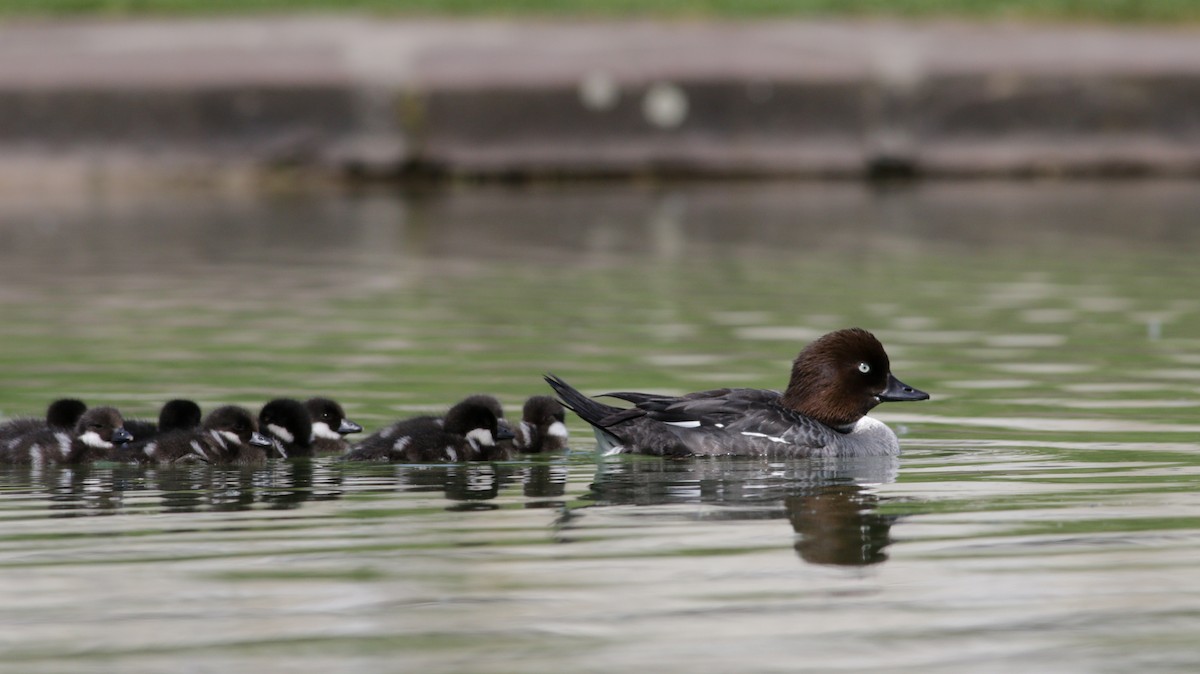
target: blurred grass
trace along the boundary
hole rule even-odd
[[[915,18],[949,17],[983,19],[1172,23],[1200,21],[1200,2],[1193,0],[581,0],[570,2],[559,0],[1,0],[0,16],[45,16],[90,15],[110,16],[183,15],[362,11],[405,16],[505,16],[575,18],[651,17],[656,18],[724,18],[741,19],[771,17],[858,16],[885,16]]]

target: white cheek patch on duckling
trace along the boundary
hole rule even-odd
[[[152,457],[158,446],[156,442],[151,442],[144,447],[143,452],[147,457]]]
[[[781,437],[771,436],[763,433],[742,431],[744,432],[740,433],[744,436],[765,438],[775,443],[782,444],[790,444]]]
[[[113,444],[104,440],[94,431],[89,431],[79,436],[79,440],[84,444],[96,448],[101,448],[105,449],[113,447]]]
[[[293,434],[286,429],[275,424],[268,424],[267,429],[274,435],[281,440],[287,443],[293,443],[295,439]]]
[[[529,422],[522,420],[517,427],[512,430],[514,435],[513,442],[519,448],[529,448],[533,443],[533,439],[536,427]]]
[[[495,445],[495,441],[490,430],[481,428],[471,430],[465,437],[476,447],[480,446],[491,447]]]
[[[333,440],[341,440],[341,435],[334,431],[324,422],[314,422],[312,428],[312,438],[316,439],[317,438]]]
[[[560,421],[556,421],[547,428],[546,435],[553,437],[568,438],[568,431],[564,423]]]
[[[683,428],[696,428],[701,426],[701,422],[697,420],[685,420],[687,421],[682,421],[664,422],[670,425],[675,426]]]
[[[382,439],[388,439],[395,434],[397,429],[393,426],[389,426],[379,431],[379,437]]]
[[[69,434],[64,432],[55,433],[55,438],[58,444],[59,453],[61,458],[65,460],[69,455],[72,443],[72,440]]]
[[[240,445],[242,441],[238,435],[230,431],[217,431],[218,434],[224,438],[225,442],[231,443],[235,445]],[[226,447],[225,443],[222,443],[223,447]]]
[[[191,454],[201,458],[202,459],[207,459],[206,455],[200,443],[196,440],[193,440],[189,443],[192,450]]]

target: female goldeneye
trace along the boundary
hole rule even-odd
[[[345,453],[350,446],[343,436],[363,431],[362,426],[348,419],[341,405],[329,398],[315,397],[307,400],[304,404],[312,420],[312,447],[316,454]]]
[[[864,415],[882,401],[928,400],[928,394],[901,383],[891,372],[889,359],[880,342],[868,331],[855,327],[826,334],[803,349],[795,359],[788,388],[783,392],[753,389],[717,389],[678,397],[628,392],[606,394],[635,404],[624,410],[588,398],[552,374],[544,377],[568,407],[594,427],[600,449],[607,453],[639,453],[668,456],[715,455],[834,456],[896,455],[900,450],[896,435],[883,423]]]
[[[343,457],[350,461],[453,462],[487,459],[498,438],[503,438],[493,406],[476,395],[451,407],[443,418],[432,416],[421,416],[397,422],[373,434],[356,445]]]
[[[514,430],[514,445],[519,451],[527,453],[554,452],[565,448],[568,434],[565,424],[565,412],[563,406],[556,400],[548,395],[531,396],[526,402],[523,409],[522,420]]]
[[[73,430],[67,431],[50,427],[23,435],[9,441],[0,452],[0,458],[4,463],[38,465],[65,464],[80,464],[110,458],[115,447],[131,440],[132,436],[124,429],[124,421],[118,410],[112,407],[96,407],[88,410],[80,417]]]
[[[266,450],[272,447],[271,441],[259,434],[255,420],[251,413],[243,407],[231,405],[216,408],[206,416],[199,429],[171,431],[130,447],[118,455],[121,459],[164,464],[206,463],[213,464],[256,465],[264,463],[267,458]]]
[[[130,419],[125,421],[125,427],[137,442],[148,440],[160,434],[176,430],[191,430],[200,426],[202,419],[202,411],[198,404],[193,401],[185,399],[174,399],[167,402],[162,406],[157,422],[139,419]]]
[[[314,453],[312,444],[313,426],[312,420],[306,407],[296,399],[280,398],[268,402],[261,410],[258,417],[259,431],[272,442],[272,449],[269,453],[270,458],[289,458],[310,457]]]
[[[59,399],[54,401],[48,406],[44,419],[32,417],[17,417],[0,424],[0,446],[5,445],[17,438],[24,435],[49,429],[57,431],[71,431],[87,409],[86,404],[76,399]]]

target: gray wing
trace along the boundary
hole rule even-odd
[[[664,445],[663,432],[668,431],[676,446],[698,455],[756,455],[805,456],[817,453],[834,440],[834,430],[779,404],[782,395],[776,391],[756,389],[717,389],[678,397],[622,392],[607,395],[635,403],[635,407],[614,414],[604,421],[615,424],[623,422],[638,426],[640,433],[631,434],[651,440],[657,445]]]

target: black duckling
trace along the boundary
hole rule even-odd
[[[497,439],[505,437],[500,430],[497,417],[491,405],[474,395],[451,408],[443,418],[423,416],[397,422],[374,434],[357,445],[344,457],[348,461],[451,462],[485,459],[488,451],[495,446]]]
[[[304,403],[312,420],[312,443],[314,452],[318,454],[342,454],[349,450],[350,444],[343,436],[363,431],[362,426],[348,419],[341,405],[332,399],[315,396]]]
[[[126,420],[125,424],[126,430],[132,434],[135,440],[139,442],[151,439],[161,434],[177,430],[194,430],[200,426],[202,419],[202,412],[198,404],[193,401],[185,399],[173,399],[164,404],[160,411],[157,422],[139,419]]]
[[[297,400],[285,398],[279,398],[268,402],[259,413],[259,430],[272,442],[272,449],[269,453],[270,458],[287,458],[310,457],[314,452],[312,444],[313,424],[307,408]]]
[[[422,415],[400,420],[382,428],[353,445],[352,449],[373,452],[385,452],[393,447],[397,438],[416,433],[426,434],[434,430],[441,429],[444,425],[444,417],[432,415]],[[492,396],[483,394],[476,394],[466,397],[454,407],[472,408],[477,407],[488,409],[497,419],[498,439],[511,437],[507,424],[501,421],[503,417],[502,407],[497,399]]]
[[[511,440],[513,436],[512,430],[506,418],[501,404],[498,399],[493,396],[485,394],[475,394],[463,399],[462,403],[478,404],[488,407],[497,418],[499,433],[498,441]],[[498,445],[502,445],[506,442],[498,442]]]
[[[205,417],[199,429],[170,431],[126,449],[118,455],[124,460],[165,464],[203,463],[233,465],[258,465],[266,462],[268,449],[272,448],[272,443],[258,432],[256,422],[252,414],[244,408],[236,405],[229,405],[216,408]]]
[[[9,442],[0,453],[0,458],[5,463],[28,465],[78,464],[112,458],[115,448],[130,441],[132,437],[124,428],[124,421],[118,410],[112,407],[98,407],[87,410],[78,420],[73,430],[67,431],[50,427],[23,435]]]
[[[32,417],[20,417],[14,418],[0,425],[0,446],[6,445],[13,440],[27,434],[48,429],[59,431],[72,431],[87,408],[86,404],[76,399],[57,399],[48,406],[44,420]]]
[[[523,409],[522,420],[514,430],[514,444],[519,451],[529,453],[551,452],[560,451],[566,447],[568,433],[565,423],[565,411],[560,402],[549,396],[540,395],[530,397],[526,402]]]

